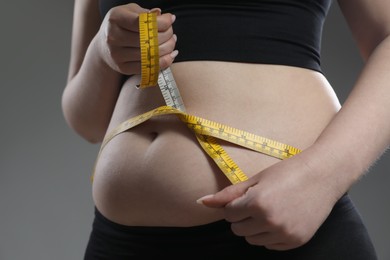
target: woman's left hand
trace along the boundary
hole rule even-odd
[[[214,208],[223,208],[226,220],[231,223],[232,230],[236,235],[245,237],[249,244],[264,246],[269,249],[278,250],[288,250],[301,246],[310,240],[329,214],[337,200],[344,193],[338,191],[335,185],[330,184],[335,181],[325,177],[323,172],[318,172],[317,166],[313,168],[313,164],[308,163],[304,156],[297,155],[292,158],[280,162],[268,168],[255,176],[244,182],[230,186],[215,194],[206,196],[197,201],[203,205]],[[330,168],[324,166],[323,169]]]

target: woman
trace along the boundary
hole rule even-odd
[[[72,47],[68,83],[63,94],[63,110],[68,124],[83,137],[92,142],[101,142],[106,134],[126,119],[163,105],[164,101],[158,88],[137,89],[140,79],[140,62],[138,14],[152,11],[158,13],[160,69],[171,68],[188,113],[267,137],[296,147],[304,151],[293,157],[283,161],[227,143],[220,142],[228,153],[249,177],[247,181],[232,185],[201,149],[193,133],[174,115],[156,117],[112,139],[104,148],[97,162],[93,184],[93,196],[96,207],[96,215],[85,259],[127,259],[131,256],[161,255],[186,257],[229,256],[268,259],[376,259],[375,252],[363,223],[347,195],[348,190],[383,152],[390,143],[390,115],[389,85],[390,29],[390,3],[386,1],[358,0],[339,0],[339,4],[357,41],[366,65],[342,109],[329,83],[321,72],[319,52],[322,28],[331,0],[310,1],[274,0],[230,1],[224,4],[207,1],[173,1],[75,0]]]

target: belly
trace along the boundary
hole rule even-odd
[[[221,219],[223,215],[220,210],[207,208],[197,204],[196,200],[202,196],[216,192],[231,184],[202,149],[191,131],[173,114],[154,118],[132,129],[113,138],[103,150],[97,162],[93,187],[93,195],[97,208],[108,218],[123,225],[164,226],[188,226],[204,224]],[[304,149],[312,144],[340,107],[336,97],[326,80],[319,73],[307,70],[282,66],[256,65],[214,62],[184,62],[172,65],[172,70],[181,93],[188,113],[225,124]],[[139,90],[134,87],[140,79],[132,77],[123,85],[108,131],[126,119],[164,104],[159,88]],[[249,177],[259,173],[280,160],[230,144],[221,142],[222,146]]]

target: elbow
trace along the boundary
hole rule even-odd
[[[84,140],[92,144],[96,144],[102,142],[102,141],[104,137],[103,131],[99,131],[95,128],[87,124],[82,120],[78,119],[75,119],[65,113],[64,112],[64,117],[66,122],[71,129]]]
[[[78,129],[74,129],[77,133],[80,136],[85,140],[90,143],[93,144],[97,144],[102,142],[104,138],[104,135],[105,131],[98,131],[100,132],[94,131],[84,131],[80,128]]]
[[[100,143],[103,139],[106,131],[106,127],[99,126],[96,122],[91,124],[91,120],[82,117],[77,111],[73,111],[70,106],[63,97],[62,102],[62,110],[65,121],[70,128],[78,135],[91,144],[95,144]]]
[[[98,137],[99,136],[86,135],[86,134],[84,135],[80,132],[77,133],[85,140],[89,143],[92,144],[98,144],[102,142],[102,138]]]
[[[361,55],[364,61],[367,61],[371,55],[375,52],[376,49],[384,43],[389,44],[390,40],[390,33],[386,31],[375,35],[375,37],[366,37],[370,40],[367,40],[361,43],[359,47]]]
[[[102,140],[97,138],[90,137],[86,137],[86,136],[82,138],[91,144],[98,144],[102,142]]]
[[[102,141],[104,136],[101,131],[97,131],[96,129],[92,127],[87,125],[86,123],[79,119],[75,119],[65,113],[64,112],[64,117],[67,124],[73,131],[83,139],[92,144],[96,144],[101,142]]]
[[[102,142],[104,136],[99,134],[93,133],[90,131],[85,131],[81,128],[74,128],[73,126],[73,130],[80,136],[89,143],[92,144],[97,144]]]

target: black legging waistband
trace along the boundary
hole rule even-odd
[[[345,195],[336,204],[330,215],[312,239],[302,247],[287,251],[272,251],[260,246],[254,246],[247,243],[245,238],[234,235],[231,230],[229,223],[223,220],[204,225],[192,227],[157,227],[127,226],[112,222],[104,216],[96,209],[93,227],[85,255],[85,260],[94,259],[107,259],[111,260],[122,259],[147,259],[158,256],[176,259],[184,259],[226,257],[236,257],[240,259],[291,260],[324,260],[335,259],[376,260],[376,254],[366,229],[357,211],[347,195]]]
[[[155,226],[128,226],[116,223],[108,219],[95,207],[95,220],[97,227],[102,227],[97,223],[101,223],[103,226],[110,227],[112,232],[118,231],[123,235],[127,234],[143,236],[155,236],[153,237],[162,236],[165,238],[168,236],[177,236],[188,235],[192,237],[199,235],[203,237],[206,232],[210,234],[226,233],[226,231],[230,231],[230,223],[224,220],[222,220],[203,225],[187,227],[177,227]]]

